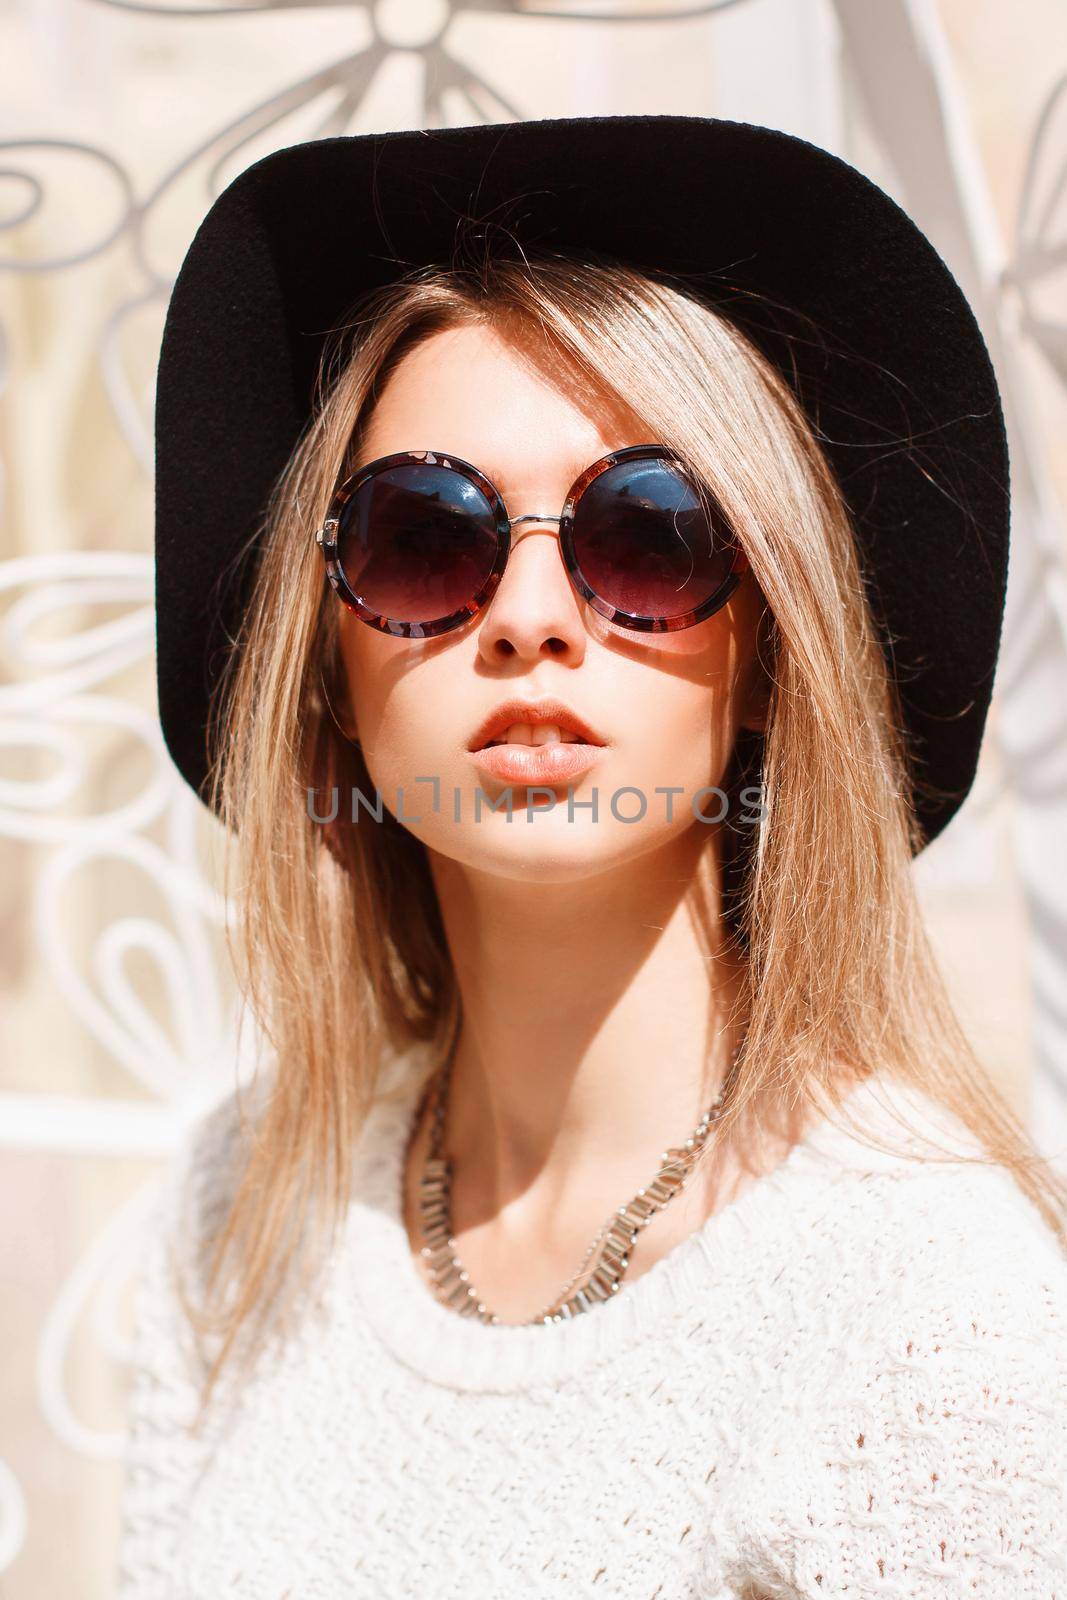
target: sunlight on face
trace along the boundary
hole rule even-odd
[[[694,821],[694,806],[716,813],[717,799],[697,792],[721,782],[738,727],[747,715],[761,597],[749,575],[722,610],[694,627],[662,635],[632,633],[600,617],[572,588],[561,556],[556,522],[528,523],[514,529],[507,570],[490,602],[462,628],[425,641],[383,635],[344,608],[341,620],[342,655],[367,767],[384,803],[427,847],[458,863],[515,878],[548,882],[604,870],[706,824]],[[402,358],[383,389],[361,441],[358,466],[391,452],[426,449],[455,454],[482,470],[501,493],[511,517],[535,513],[558,516],[574,479],[592,462],[625,446],[656,442],[637,418],[554,384],[523,347],[482,326],[441,331]],[[467,747],[478,725],[502,701],[515,697],[561,699],[606,741],[590,770],[555,787],[555,801],[485,771]],[[489,809],[510,787],[513,815]]]

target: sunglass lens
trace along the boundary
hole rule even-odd
[[[337,554],[349,588],[372,610],[392,621],[423,624],[452,616],[480,592],[492,572],[499,548],[493,509],[478,486],[455,469],[428,463],[408,463],[382,469],[360,484],[341,512]]]
[[[605,469],[588,485],[578,501],[573,526],[575,559],[587,584],[602,600],[633,617],[668,620],[692,613],[721,588],[730,573],[735,548],[726,518],[677,466],[660,458],[618,463]]]

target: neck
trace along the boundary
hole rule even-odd
[[[741,1034],[736,1008],[744,981],[740,959],[724,950],[719,921],[719,876],[712,838],[694,827],[658,851],[585,879],[532,883],[489,875],[434,854],[431,862],[462,1001],[463,1023],[451,1070],[445,1143],[467,1187],[471,1210],[491,1217],[510,1205],[517,1225],[595,1211],[604,1193],[627,1193],[648,1180],[666,1146],[684,1142],[714,1099]],[[704,918],[693,914],[698,867]]]

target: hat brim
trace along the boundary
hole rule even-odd
[[[738,322],[789,379],[819,431],[850,508],[869,599],[899,691],[920,782],[914,798],[926,843],[941,833],[972,785],[993,685],[1007,582],[1009,511],[1007,445],[998,393],[985,344],[965,297],[933,247],[896,203],[854,168],[819,148],[773,129],[698,117],[665,115],[567,118],[339,137],[283,148],[244,170],[212,204],[188,251],[171,296],[161,346],[156,399],[156,580],[158,708],[167,748],[194,791],[206,798],[208,700],[248,599],[250,566],[233,558],[252,546],[268,496],[309,415],[323,345],[341,312],[359,296],[413,266],[451,260],[462,219],[501,221],[523,248],[583,253],[684,276]]]

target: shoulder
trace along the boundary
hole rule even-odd
[[[251,1151],[272,1100],[281,1089],[292,1090],[281,1080],[281,1070],[274,1054],[268,1051],[249,1078],[236,1084],[194,1109],[186,1118],[163,1177],[165,1190],[184,1207],[192,1206],[196,1219],[207,1225],[228,1200],[236,1178]],[[373,1093],[364,1121],[366,1126],[407,1113],[434,1060],[432,1043],[416,1041],[404,1046],[382,1042],[373,1075]]]
[[[208,1103],[201,1103],[186,1114],[174,1146],[157,1177],[145,1216],[141,1241],[139,1276],[156,1295],[173,1294],[180,1279],[184,1292],[199,1289],[211,1241],[225,1221],[269,1094],[270,1083],[260,1074],[248,1082],[231,1087]]]
[[[999,1165],[922,1159],[890,1170],[842,1175],[831,1191],[837,1216],[855,1243],[866,1237],[873,1271],[903,1298],[914,1293],[924,1304],[944,1286],[970,1287],[971,1292],[995,1291],[998,1284],[1019,1284],[1045,1278],[1062,1293],[1067,1283],[1067,1255],[1053,1230],[1011,1172]]]
[[[264,1125],[279,1087],[278,1061],[268,1055],[250,1078],[234,1085],[188,1115],[159,1183],[160,1190],[148,1231],[156,1233],[156,1254],[166,1242],[172,1262],[180,1261],[184,1272],[205,1268],[212,1242],[223,1228],[248,1165],[267,1131]],[[425,1051],[414,1047],[407,1050],[383,1048],[371,1102],[351,1156],[353,1176],[358,1185],[364,1168],[370,1163],[379,1133],[389,1133],[396,1118],[403,1120],[425,1072]],[[277,1119],[284,1135],[288,1119]],[[273,1173],[267,1170],[264,1182],[273,1182]],[[268,1151],[272,1163],[280,1152]],[[269,1131],[275,1139],[279,1128]]]
[[[252,1080],[232,1087],[206,1106],[201,1106],[187,1121],[171,1166],[170,1183],[182,1190],[183,1202],[195,1206],[197,1219],[207,1223],[232,1188],[235,1177],[250,1147],[268,1103],[272,1085],[272,1075],[257,1074]]]
[[[855,1370],[872,1375],[887,1367],[898,1377],[927,1363],[943,1372],[957,1359],[975,1371],[1042,1375],[1063,1398],[1067,1341],[1067,1255],[1052,1229],[1009,1172],[999,1166],[955,1163],[918,1163],[908,1167],[844,1180],[836,1189],[841,1205],[850,1211],[850,1238],[855,1249],[864,1241],[860,1294],[869,1309],[852,1304],[850,1330],[842,1345],[855,1356],[862,1345],[864,1359]]]
[[[952,1582],[986,1595],[1047,1600],[1064,1576],[1062,1532],[1067,1519],[1067,1270],[1041,1219],[1005,1174],[976,1168],[919,1183],[913,1202],[923,1226],[897,1229],[912,1245],[894,1256],[891,1292],[884,1297],[881,1326],[873,1327],[842,1388],[842,1410],[820,1439],[828,1483],[864,1490],[878,1522],[858,1525],[856,1550],[874,1552],[879,1524],[897,1577],[917,1584],[938,1579],[932,1593],[953,1592]]]
[[[995,1290],[997,1283],[1047,1279],[1060,1296],[1067,1285],[1067,1253],[1061,1240],[1009,1169],[991,1160],[963,1123],[949,1110],[919,1090],[883,1079],[852,1094],[845,1105],[854,1124],[890,1149],[875,1148],[855,1136],[851,1125],[829,1125],[812,1138],[812,1162],[825,1186],[820,1218],[829,1232],[847,1236],[853,1245],[864,1239],[871,1274],[903,1301],[913,1294],[924,1304],[937,1297],[939,1285]]]
[[[835,1129],[806,1164],[809,1187],[791,1225],[789,1257],[777,1285],[786,1290],[795,1329],[791,1343],[813,1381],[803,1386],[816,1405],[887,1377],[897,1387],[913,1363],[929,1362],[944,1376],[952,1360],[1025,1377],[1064,1393],[1064,1356],[1067,1351],[1067,1252],[1058,1236],[1009,1170],[991,1162],[874,1151]],[[959,1154],[982,1154],[944,1110],[914,1103],[909,1121],[922,1133],[931,1131],[936,1116],[940,1137]],[[864,1116],[863,1124],[887,1133],[885,1121]],[[898,1128],[886,1142],[909,1144]]]
[[[779,1386],[790,1390],[777,1432],[753,1445],[752,1466],[764,1488],[745,1517],[737,1574],[777,1592],[809,1597],[838,1593],[949,1596],[972,1592],[990,1600],[1046,1600],[1067,1589],[1062,1529],[1067,1525],[1067,1260],[1055,1234],[1009,1172],[998,1166],[868,1154],[837,1135],[821,1145],[817,1198],[804,1209],[803,1234],[780,1281],[792,1281],[792,1330],[778,1358]]]

